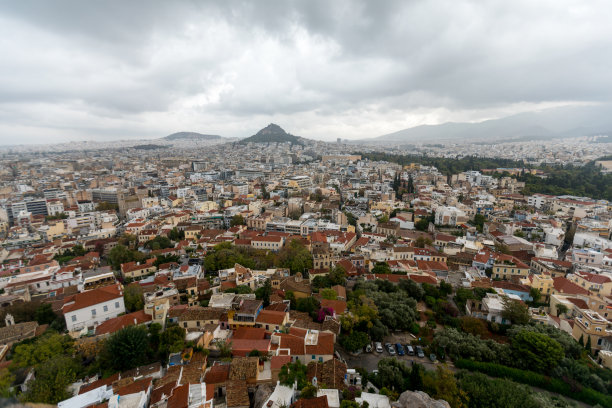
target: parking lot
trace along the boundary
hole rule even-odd
[[[442,364],[439,362],[432,362],[427,355],[421,359],[417,355],[411,356],[405,354],[404,356],[390,355],[385,346],[385,343],[391,343],[395,349],[395,344],[399,343],[405,348],[406,344],[410,344],[415,339],[409,333],[400,333],[387,336],[382,343],[384,352],[380,353],[374,350],[370,353],[362,353],[356,356],[350,354],[342,350],[338,350],[340,354],[345,360],[349,368],[356,368],[360,367],[365,369],[370,372],[377,369],[379,360],[383,358],[395,358],[404,362],[409,365],[413,362],[421,364],[428,370],[434,370],[437,365]],[[450,369],[454,370],[452,364],[448,360],[444,362]]]

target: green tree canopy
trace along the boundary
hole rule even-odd
[[[528,307],[520,301],[506,297],[504,297],[502,301],[503,304],[502,317],[509,320],[514,324],[527,324],[531,319],[529,312]]]
[[[137,326],[128,326],[116,332],[107,340],[102,357],[103,360],[102,365],[120,371],[124,371],[144,364],[148,362],[148,357],[149,343],[147,335],[147,329]]]
[[[532,332],[534,331],[522,330],[512,337],[512,350],[518,361],[522,361],[525,369],[532,369],[535,371],[544,372],[553,368],[558,365],[559,361],[564,357],[564,351],[560,344],[555,340],[542,333]]]
[[[142,287],[138,283],[133,283],[126,286],[124,290],[124,302],[126,309],[130,312],[134,312],[138,310],[142,310],[144,307],[144,296]]]

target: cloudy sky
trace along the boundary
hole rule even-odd
[[[214,1],[33,1],[0,1],[0,144],[153,138],[184,130],[238,137],[249,136],[272,121],[294,134],[319,139],[372,137],[421,124],[482,120],[557,106],[609,101],[612,89],[612,4],[609,0],[419,1]]]

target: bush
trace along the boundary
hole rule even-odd
[[[493,377],[499,377],[511,379],[517,382],[541,388],[551,392],[557,393],[591,405],[612,406],[612,397],[601,393],[589,388],[576,389],[561,380],[533,372],[504,366],[499,364],[480,362],[462,359],[455,362],[455,366],[458,368],[481,372]]]

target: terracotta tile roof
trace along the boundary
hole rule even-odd
[[[564,277],[557,277],[553,279],[553,286],[556,291],[560,293],[571,294],[578,294],[587,295],[591,292],[570,281]]]
[[[574,304],[576,306],[580,309],[589,309],[588,305],[587,304],[584,300],[576,298],[567,298],[567,300]]]
[[[219,320],[225,312],[225,310],[218,308],[207,307],[205,308],[196,306],[194,307],[189,307],[178,316],[178,320],[181,322],[188,321],[198,321]]]
[[[230,365],[228,364],[221,364],[215,361],[215,364],[211,366],[209,370],[205,373],[204,380],[207,384],[219,384],[224,383],[229,379]]]
[[[184,384],[174,389],[170,398],[168,398],[167,404],[167,408],[187,408],[189,404],[189,384]]]
[[[239,327],[234,330],[233,335],[233,339],[254,340],[258,340],[266,338],[266,331],[264,328],[246,327]]]
[[[344,314],[347,308],[347,302],[342,300],[334,300],[322,299],[320,303],[322,309],[323,308],[329,308],[333,309],[336,314],[339,315]]]
[[[120,284],[115,284],[79,293],[68,297],[64,299],[64,303],[62,308],[62,312],[65,313],[81,309],[105,302],[111,301],[115,299],[122,298],[123,294],[121,289]]]
[[[237,357],[232,360],[230,364],[229,380],[240,380],[243,382],[248,379],[256,378],[257,375],[259,359],[256,357]]]
[[[588,281],[592,283],[598,284],[602,284],[607,283],[612,281],[608,276],[586,272],[577,271],[576,274],[577,275]]]
[[[286,303],[282,302],[278,302],[276,303],[272,303],[265,308],[264,309],[264,310],[271,311],[283,312],[287,311],[288,306],[287,305]]]
[[[167,400],[175,386],[175,383],[168,383],[160,387],[154,389],[151,393],[150,405],[153,405],[163,400]]]
[[[129,326],[142,324],[152,320],[152,317],[144,312],[143,309],[135,312],[110,319],[102,323],[96,327],[96,335],[102,335],[116,332],[125,327]]]
[[[417,283],[423,284],[424,283],[435,285],[437,285],[437,279],[432,276],[426,275],[421,275],[412,274],[408,275],[410,279]]]
[[[121,396],[138,393],[138,392],[143,391],[146,393],[148,389],[152,386],[152,378],[146,378],[136,381],[132,382],[131,384],[127,385],[114,389],[114,393]]]
[[[97,388],[105,385],[109,386],[120,379],[119,373],[116,373],[105,379],[100,379],[91,383],[82,385],[79,390],[78,395],[79,395]]]
[[[291,356],[273,356],[270,358],[271,364],[271,369],[274,370],[280,369],[283,366],[290,363],[291,361]]]
[[[226,405],[228,408],[241,407],[249,407],[250,403],[246,381],[228,381],[226,388]]]
[[[307,367],[307,377],[309,382],[312,382],[313,377],[317,377],[318,383],[320,384],[324,384],[329,388],[342,390],[345,388],[344,377],[347,371],[347,366],[338,359],[333,358],[322,363],[316,362],[310,362]]]
[[[262,324],[281,325],[286,317],[286,312],[282,311],[262,310],[257,317],[256,322]]]
[[[253,350],[257,350],[263,354],[267,354],[270,350],[271,339],[250,340],[244,339],[233,339],[231,343],[232,349],[232,354],[235,356],[240,356],[244,357]]]
[[[326,394],[324,396],[308,399],[300,399],[291,405],[291,408],[329,408]]]

